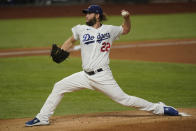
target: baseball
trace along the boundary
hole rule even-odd
[[[127,16],[129,13],[126,11],[122,11],[121,14],[123,16]]]

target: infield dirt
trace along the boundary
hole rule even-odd
[[[24,123],[33,118],[15,119],[0,120],[0,131],[56,131],[150,131],[154,130],[165,131],[195,131],[196,127],[196,110],[195,108],[185,109],[182,108],[178,110],[181,111],[191,114],[192,116],[187,117],[175,116],[177,117],[169,116],[160,116],[154,115],[150,113],[142,111],[126,111],[116,112],[98,113],[90,114],[76,115],[60,116],[52,117],[50,122],[52,123],[48,126],[43,126],[25,127]]]
[[[123,42],[116,44],[113,45],[111,50],[110,57],[111,59],[130,60],[145,61],[162,62],[183,63],[192,64],[196,64],[196,39],[181,39],[179,40],[168,40],[150,41],[130,42]],[[50,49],[52,47],[44,47],[42,48],[34,48],[14,49],[4,49],[0,50],[0,58],[3,57],[16,57],[27,56],[48,55],[49,57]],[[80,57],[80,51],[72,51],[71,53],[71,57]],[[128,45],[132,45],[132,47],[130,46]]]

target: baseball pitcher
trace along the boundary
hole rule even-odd
[[[57,106],[63,97],[65,93],[72,92],[83,89],[89,89],[99,91],[103,93],[116,102],[124,106],[139,108],[141,110],[150,111],[154,113],[154,114],[163,115],[178,116],[179,114],[177,110],[170,106],[166,106],[163,102],[157,103],[152,103],[143,99],[133,96],[126,94],[119,86],[113,77],[112,73],[109,66],[109,55],[110,51],[113,41],[119,38],[119,36],[128,34],[131,28],[130,19],[130,15],[128,11],[122,10],[123,23],[121,26],[105,25],[101,23],[106,19],[101,7],[97,5],[90,5],[88,8],[83,10],[83,12],[86,16],[86,25],[77,25],[72,28],[72,36],[65,41],[61,48],[54,44],[52,47],[51,54],[52,59],[57,63],[60,63],[66,59],[69,55],[68,51],[74,43],[78,40],[80,41],[82,62],[82,71],[73,74],[61,80],[55,84],[53,89],[51,93],[48,97],[45,103],[39,112],[34,119],[25,123],[26,126],[44,125],[48,125],[50,116],[53,114]]]

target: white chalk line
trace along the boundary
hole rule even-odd
[[[48,53],[51,51],[49,50],[34,50],[32,51],[21,51],[7,52],[0,52],[0,56],[8,56],[17,55],[21,55],[34,54],[43,54]]]
[[[144,47],[149,47],[164,46],[182,45],[185,45],[196,44],[196,40],[191,40],[193,41],[183,41],[171,42],[167,42],[151,43],[146,43],[136,44],[120,45],[116,45],[111,48],[117,49],[124,48],[129,48]],[[41,54],[45,54],[50,52],[50,50],[48,49],[44,49],[42,50],[23,51],[16,51],[4,52],[0,52],[0,57],[2,56],[6,56],[21,55],[26,55]],[[75,51],[80,50],[80,46],[78,46],[80,45],[76,46],[72,49],[69,51]]]

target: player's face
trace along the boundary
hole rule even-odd
[[[96,15],[95,13],[87,13],[86,16],[86,24],[90,26],[92,26],[97,22]]]
[[[86,16],[86,22],[88,22],[93,19],[95,18],[95,13],[87,13]]]

